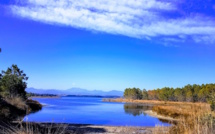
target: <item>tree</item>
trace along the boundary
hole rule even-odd
[[[194,91],[193,86],[192,86],[189,84],[187,85],[183,88],[185,92],[186,100],[186,101],[191,102],[195,101],[194,100]]]
[[[142,91],[138,88],[126,88],[124,92],[124,97],[128,99],[142,99]]]
[[[212,111],[215,111],[215,91],[211,91],[210,95],[209,93],[208,101],[210,105]]]
[[[148,99],[151,100],[158,100],[159,98],[158,94],[159,90],[160,89],[154,90],[156,89],[152,90],[148,90]]]
[[[142,93],[142,99],[144,100],[148,100],[148,93],[145,88],[144,90],[143,88]]]
[[[199,99],[198,95],[201,89],[201,86],[194,84],[193,87],[193,91],[194,89],[193,94],[193,102],[198,102],[199,100]]]
[[[174,100],[174,89],[173,88],[165,87],[161,89],[159,89],[159,100],[168,101],[169,100],[170,101]]]
[[[211,84],[208,84],[207,83],[206,88],[208,92],[207,101],[210,105],[212,111],[215,111],[215,85]]]
[[[12,98],[16,96],[22,97],[23,99],[27,99],[26,96],[26,92],[25,90],[27,86],[26,80],[27,82],[28,78],[25,73],[21,70],[19,69],[17,65],[12,65],[11,67],[6,70],[8,71],[2,71],[2,75],[0,81],[1,85],[0,89],[1,88],[0,94],[4,97],[8,97]]]
[[[174,92],[175,100],[176,101],[185,101],[185,97],[184,92],[181,88],[176,88]]]
[[[214,109],[215,111],[215,84],[209,84],[195,85],[197,84],[192,85],[188,84],[182,88],[172,88],[166,87],[159,89],[150,90],[146,91],[144,88],[142,91],[138,88],[126,88],[124,95],[125,98],[134,99],[141,99],[141,98],[145,100],[153,100],[172,101],[179,101],[198,102],[209,102]]]

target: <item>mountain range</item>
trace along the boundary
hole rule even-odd
[[[73,88],[65,90],[53,89],[38,89],[32,88],[28,88],[25,90],[29,93],[44,94],[48,94],[65,95],[90,95],[107,96],[123,96],[123,92],[121,91],[114,90],[110,91],[94,90],[90,90],[79,88]]]

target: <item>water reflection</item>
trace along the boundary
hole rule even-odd
[[[137,104],[125,103],[124,106],[124,112],[127,114],[135,116],[139,116],[143,114],[145,117],[146,113],[143,111],[150,110],[152,109],[152,106],[145,105],[141,104]]]
[[[149,105],[139,104],[125,103],[124,106],[124,111],[125,113],[130,115],[137,116],[143,115],[145,116],[148,115],[144,112],[147,110],[152,110],[152,107],[154,106]],[[174,123],[176,122],[170,122],[169,120],[161,119],[157,119],[160,121],[166,123],[171,123],[169,124]]]

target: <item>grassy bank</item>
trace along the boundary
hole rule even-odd
[[[25,123],[26,124],[21,123],[25,115],[29,114],[30,113],[38,111],[42,109],[42,105],[38,102],[30,99],[24,100],[20,97],[15,97],[11,98],[1,98],[0,101],[0,133],[5,134],[31,134],[39,132],[39,131],[44,132],[48,129],[47,128],[43,128],[38,125]]]
[[[42,109],[42,105],[38,102],[30,99],[24,100],[22,98],[18,97],[15,97],[11,98],[1,98],[0,101],[0,118],[2,122],[9,122],[18,120],[22,119],[25,115],[30,113],[35,112]]]
[[[41,123],[33,123],[25,122],[22,122],[18,123],[5,123],[0,125],[0,132],[3,134],[65,134],[67,129],[68,124],[53,124],[49,123],[45,124]]]
[[[166,132],[164,133],[171,134],[175,134],[173,133],[180,134],[185,134],[183,133],[190,134],[211,134],[215,133],[215,113],[211,112],[210,105],[206,103],[201,103],[181,102],[164,101],[148,100],[136,100],[128,99],[118,98],[116,99],[105,99],[102,101],[116,102],[135,103],[139,103],[153,106],[152,111],[157,113],[157,115],[168,116],[166,117],[171,117],[178,120],[176,124],[174,125]],[[164,128],[161,127],[157,127],[158,132]]]

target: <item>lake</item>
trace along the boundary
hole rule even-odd
[[[31,113],[24,118],[25,121],[34,122],[45,122],[60,123],[83,124],[107,125],[114,126],[157,126],[155,125],[169,126],[170,124],[163,122],[155,117],[150,116],[144,113],[144,111],[150,109],[150,107],[145,106],[138,104],[114,103],[116,102],[102,102],[102,98],[96,97],[62,97],[60,98],[33,98],[36,100],[45,105],[42,110],[35,113]]]

